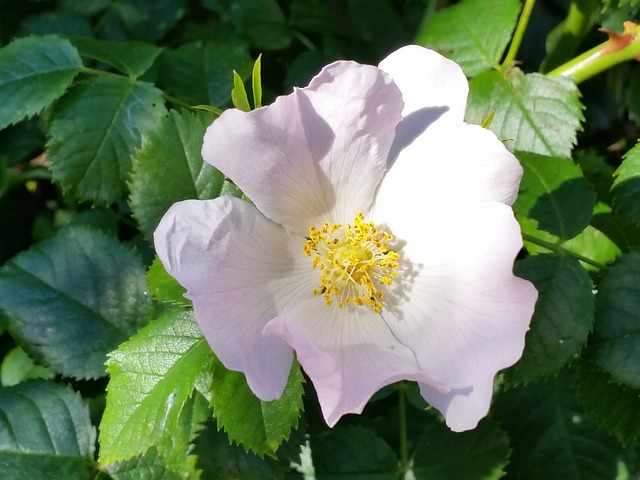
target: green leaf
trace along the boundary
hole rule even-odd
[[[164,315],[150,324],[110,354],[107,370],[111,377],[107,390],[107,403],[100,427],[100,464],[108,464],[138,455],[154,445],[160,447],[164,433],[179,431],[184,420],[180,417],[194,390],[195,385],[202,371],[208,370],[213,356],[196,323],[191,312],[175,311]],[[170,452],[160,451],[164,456]]]
[[[493,71],[482,73],[470,81],[470,92],[467,111],[467,122],[481,124],[489,115],[493,115],[490,129],[513,151],[520,151],[536,153],[543,155],[569,158],[577,137],[577,132],[583,119],[582,111],[583,107],[579,100],[579,92],[575,84],[566,78],[556,77],[551,78],[537,73],[525,74],[516,67],[504,73]]]
[[[236,70],[243,79],[247,79],[251,70],[252,60],[246,45],[236,41],[228,44],[208,42],[194,42],[185,44],[174,50],[164,50],[160,58],[158,74],[158,83],[185,102],[195,105],[204,104],[219,106],[228,102],[231,89],[233,85],[232,76],[232,71]]]
[[[293,61],[289,67],[285,78],[284,85],[290,90],[294,87],[307,85],[314,75],[326,65],[336,60],[334,54],[316,50],[309,50],[302,53]]]
[[[85,210],[67,210],[63,208],[58,208],[55,213],[53,225],[58,228],[73,226],[83,226],[92,228],[113,236],[117,236],[119,231],[119,226],[118,224],[121,219],[116,212],[108,208],[93,208]]]
[[[16,125],[5,128],[0,131],[0,158],[6,159],[7,165],[12,166],[31,160],[41,149],[44,142],[44,135],[39,120],[36,118],[22,121]],[[10,172],[2,172],[0,176],[6,175]],[[3,181],[2,186],[6,185],[6,180]]]
[[[369,44],[373,44],[375,50],[381,50],[386,54],[390,45],[397,45],[407,42],[406,28],[392,0],[346,0],[349,17],[349,28],[355,27],[353,33]],[[338,23],[334,18],[341,13],[336,14],[334,6],[332,12],[334,23]],[[337,35],[344,35],[343,31]]]
[[[238,32],[247,38],[256,48],[270,50],[279,50],[288,47],[293,38],[281,9],[275,0],[234,0],[229,8],[228,14],[232,23]]]
[[[53,179],[61,185],[65,193],[79,200],[102,204],[109,204],[121,199],[126,193],[126,180],[130,172],[132,155],[140,144],[142,135],[153,129],[166,113],[161,92],[149,84],[136,82],[123,77],[109,76],[80,83],[58,102],[52,114],[49,131],[48,157],[51,161]]]
[[[47,12],[28,17],[20,26],[20,30],[21,36],[32,35],[79,35],[92,36],[94,35],[92,26],[88,18],[73,13],[61,12]]]
[[[156,42],[166,35],[186,13],[187,0],[158,0],[151,2],[147,0],[121,0],[117,2],[112,2],[112,6],[119,14],[121,20],[134,38],[140,39],[151,42]]]
[[[343,427],[337,426],[325,435],[312,438],[311,443],[311,449],[318,480],[345,480],[349,479],[366,480],[393,480],[397,478],[396,473],[398,460],[396,454],[386,442],[375,434],[373,430],[359,426]]]
[[[589,224],[580,234],[562,244],[563,248],[572,251],[592,260],[602,265],[607,265],[613,263],[622,253],[620,249],[605,233]],[[588,271],[598,271],[602,269],[581,261],[582,266]]]
[[[180,474],[182,478],[197,480],[201,477],[195,465],[197,460],[193,453],[193,442],[205,421],[211,417],[211,411],[205,398],[199,392],[194,392],[181,409],[175,426],[168,426],[156,443],[156,447],[169,467]]]
[[[615,179],[612,189],[614,204],[614,211],[625,215],[632,219],[637,223],[640,223],[640,142],[625,154],[621,164],[614,173]]]
[[[615,265],[608,269],[597,288],[596,303],[596,323],[594,345],[597,349],[596,364],[604,371],[610,374],[616,382],[636,388],[640,388],[640,369],[638,369],[638,360],[640,356],[640,329],[638,325],[638,313],[640,309],[640,292],[638,288],[640,281],[640,250],[633,248],[630,252],[623,254]]]
[[[84,16],[90,16],[98,13],[108,7],[110,0],[85,0],[82,2],[77,2],[77,0],[59,0],[57,3],[60,9],[80,14]]]
[[[245,87],[242,79],[234,69],[233,74],[233,82],[234,86],[231,92],[231,97],[234,107],[245,112],[251,111]]]
[[[594,305],[591,281],[587,273],[576,259],[551,255],[536,255],[517,262],[514,271],[518,276],[533,282],[539,294],[530,330],[526,334],[525,347],[523,355],[516,365],[506,373],[506,379],[511,383],[524,383],[558,373],[565,364],[573,359],[582,349],[592,328],[594,319],[593,311]]]
[[[611,189],[613,181],[613,175],[614,169],[601,154],[594,149],[575,150],[574,160],[581,169],[585,177],[592,186],[597,196],[597,200],[611,206]]]
[[[149,287],[149,291],[154,299],[176,305],[188,308],[192,306],[192,302],[183,296],[187,290],[181,285],[171,276],[167,273],[161,261],[156,257],[147,272],[147,279]]]
[[[568,159],[556,158],[524,153],[518,153],[518,158],[523,166],[524,172],[521,182],[519,195],[513,208],[518,215],[525,216],[538,221],[538,227],[565,240],[574,237],[586,228],[592,216],[595,205],[595,195],[578,166]]]
[[[0,114],[0,130],[25,118],[38,113],[63,94],[82,67],[82,62],[78,53],[68,41],[53,36],[31,37],[18,39],[0,49]]]
[[[254,64],[252,72],[252,89],[254,105],[255,109],[262,107],[262,90],[261,67],[261,63],[262,53],[257,58]]]
[[[213,421],[205,424],[195,440],[195,453],[197,457],[197,465],[203,472],[202,478],[209,480],[224,480],[239,479],[262,480],[272,480],[276,477],[273,470],[265,460],[251,453],[247,453],[242,447],[228,443],[229,439],[225,433],[216,429]]]
[[[196,393],[187,400],[181,408],[175,423],[170,424],[156,440],[154,446],[149,448],[145,453],[128,460],[102,466],[114,480],[148,480],[149,478],[166,480],[181,479],[200,480],[201,473],[196,467],[196,458],[193,451],[193,442],[206,419],[211,417],[211,412],[206,401],[202,395]],[[209,476],[204,479],[209,480]]]
[[[338,36],[344,33],[341,22],[336,21],[335,9],[325,1],[321,0],[293,0],[289,7],[289,22],[293,27],[326,35]]]
[[[623,252],[627,252],[633,245],[640,245],[640,225],[632,221],[626,216],[614,213],[600,213],[593,216],[591,221],[592,225],[604,234],[616,244]]]
[[[616,478],[616,466],[620,448],[607,433],[599,429],[579,408],[570,387],[570,378],[564,373],[555,378],[510,390],[497,397],[491,411],[498,416],[501,424],[508,432],[513,450],[508,468],[512,478],[523,478],[553,480],[599,480]]]
[[[432,420],[425,429],[417,443],[416,450],[413,455],[414,463],[413,468],[416,480],[447,480],[454,479],[477,480],[496,480],[503,477],[510,451],[508,436],[492,422],[484,419],[475,430],[461,433],[453,433],[441,423]]]
[[[67,387],[43,380],[26,382],[12,387],[0,388],[0,466],[3,480],[41,479],[45,478],[56,479],[92,480],[96,474],[93,462],[95,431],[90,421],[89,413],[80,396]]]
[[[54,372],[47,368],[36,364],[21,347],[15,347],[5,355],[0,366],[0,384],[3,386],[12,386],[22,382],[28,379],[35,379],[39,378],[46,379],[50,379],[55,376]]]
[[[68,38],[77,49],[82,56],[104,63],[134,78],[139,76],[146,72],[152,65],[155,60],[163,50],[155,45],[137,41],[126,41],[116,42],[84,37],[74,36]]]
[[[505,49],[511,38],[511,34],[515,26],[521,3],[516,0],[496,0],[489,2],[485,0],[464,0],[457,4],[441,10],[434,15],[427,17],[417,33],[416,44],[432,48],[458,63],[469,78],[487,70],[498,68]]]
[[[0,269],[0,306],[9,318],[9,330],[31,356],[62,374],[79,378],[99,377],[105,375],[104,362],[108,353],[148,321],[152,309],[144,276],[144,268],[139,257],[114,239],[91,229],[80,227],[71,227],[60,231],[52,238],[17,256]]]
[[[293,429],[297,428],[300,413],[302,409],[303,377],[298,364],[294,363],[287,385],[280,399],[267,402],[259,400],[249,388],[243,374],[226,369],[219,361],[214,364],[213,379],[211,387],[211,403],[219,428],[224,428],[230,440],[239,444],[261,457],[265,455],[273,456],[283,440],[287,439]]]
[[[158,454],[157,449],[152,447],[143,454],[122,462],[117,462],[112,465],[107,465],[105,468],[112,480],[182,480],[184,477],[170,468],[162,456]]]
[[[187,199],[205,199],[218,197],[223,185],[224,177],[220,172],[203,161],[201,154],[202,140],[206,129],[214,118],[210,113],[202,111],[194,112],[172,110],[145,139],[142,146],[136,153],[133,159],[133,170],[130,183],[131,196],[130,203],[134,215],[146,237],[150,240],[161,218],[173,203]]]
[[[592,365],[586,364],[577,369],[575,380],[577,397],[581,405],[589,416],[615,435],[621,443],[627,444],[640,438],[640,394],[640,390],[618,385],[609,374],[603,372]]]

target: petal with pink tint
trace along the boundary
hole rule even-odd
[[[473,428],[488,411],[495,374],[519,359],[538,294],[531,283],[513,276],[513,262],[523,242],[509,206],[515,201],[522,170],[516,159],[490,131],[463,122],[469,86],[459,66],[438,54],[415,45],[395,51],[376,68],[343,61],[326,66],[307,86],[249,113],[228,109],[206,131],[202,156],[234,181],[255,204],[231,198],[177,203],[164,217],[155,234],[156,249],[169,273],[186,287],[200,325],[213,350],[228,368],[244,372],[251,389],[263,400],[275,399],[283,392],[294,352],[315,386],[326,422],[332,427],[346,413],[360,413],[372,395],[386,385],[404,379],[417,381],[425,398],[443,413],[448,425],[456,432]],[[327,306],[322,296],[311,293],[320,285],[330,285],[303,250],[310,227],[321,227],[324,222],[351,224],[358,211],[394,236],[390,247],[400,255],[397,279],[379,278],[385,297],[380,315],[367,306]],[[342,230],[336,226],[334,242],[318,253],[336,276],[351,257],[336,254]]]
[[[376,200],[375,217],[381,219],[396,218],[399,212],[409,210],[408,205],[421,204],[423,209],[436,210],[448,205],[455,204],[463,205],[489,201],[495,201],[510,205],[515,201],[522,173],[522,167],[512,153],[508,151],[492,132],[477,125],[461,124],[438,139],[419,139],[413,144],[402,151],[382,182]]]
[[[482,204],[463,210],[441,209],[438,213],[426,216],[413,231],[402,251],[405,260],[413,265],[417,273],[403,288],[401,293],[410,300],[402,300],[382,313],[399,341],[413,351],[421,368],[435,378],[443,379],[450,388],[449,392],[436,391],[426,382],[419,382],[425,399],[442,412],[450,428],[456,432],[471,429],[488,413],[494,377],[498,371],[515,363],[522,354],[525,337],[537,298],[537,292],[531,283],[512,275],[513,262],[522,245],[519,227],[510,208],[503,204],[495,202]]]
[[[231,110],[224,112],[206,131],[202,152],[203,158],[233,180],[267,217],[296,233],[307,235],[309,226],[328,221],[341,223],[352,219],[359,210],[367,211],[371,205],[375,191],[384,174],[388,154],[403,105],[400,93],[389,77],[377,68],[349,62],[337,62],[324,68],[311,82],[309,87],[295,90],[292,94],[278,98],[273,104],[250,112]]]
[[[450,129],[462,123],[464,119],[469,88],[467,79],[459,66],[454,62],[431,50],[414,45],[410,45],[401,48],[392,53],[379,64],[379,68],[389,74],[402,93],[404,104],[403,119],[398,126],[391,154],[390,163],[394,161],[399,151],[411,143],[419,136],[434,138],[444,134]]]
[[[429,385],[437,391],[447,392],[447,387],[437,379],[422,371],[413,352],[398,341],[380,316],[368,307],[347,306],[343,309],[327,307],[322,298],[317,297],[282,315],[269,322],[265,328],[265,333],[278,336],[295,348],[297,358],[312,381],[317,394],[325,420],[329,426],[334,426],[342,416],[349,413],[360,413],[372,395],[382,387],[403,379],[413,380]]]
[[[288,233],[285,229],[267,219],[252,205],[233,197],[221,197],[210,201],[190,200],[174,204],[163,218],[154,235],[157,253],[168,272],[187,288],[186,296],[193,301],[195,315],[201,329],[212,349],[227,368],[244,372],[251,390],[263,400],[271,400],[280,396],[286,384],[292,361],[292,349],[278,337],[263,336],[262,331],[268,321],[310,296],[317,279],[309,265],[308,258],[301,254],[305,239]]]

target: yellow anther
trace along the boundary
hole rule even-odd
[[[384,294],[380,289],[390,285],[397,276],[399,254],[388,249],[393,237],[389,232],[380,229],[372,222],[365,222],[363,212],[358,212],[352,224],[343,225],[336,223],[324,222],[321,229],[311,226],[309,230],[309,237],[303,248],[306,256],[313,256],[312,268],[322,271],[319,288],[313,290],[314,295],[322,295],[327,306],[332,306],[335,297],[339,308],[352,304],[360,306],[367,304],[377,313],[382,312]]]

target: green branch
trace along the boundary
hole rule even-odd
[[[555,243],[549,242],[528,234],[522,233],[523,240],[534,244],[559,254],[573,257],[600,270],[605,270],[607,266],[582,255],[567,249]]]
[[[625,22],[625,32],[621,34],[611,33],[609,40],[595,47],[552,71],[547,74],[550,76],[563,76],[571,78],[577,85],[592,77],[617,65],[624,62],[635,59],[640,59],[640,27],[630,22]]]
[[[530,18],[533,8],[535,4],[535,0],[526,0],[524,7],[518,21],[509,49],[504,59],[503,64],[504,66],[509,67],[515,60]]]

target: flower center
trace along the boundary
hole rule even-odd
[[[389,249],[389,243],[394,237],[386,231],[380,231],[373,222],[365,222],[363,214],[359,211],[352,224],[347,224],[345,228],[340,224],[325,222],[321,228],[310,227],[308,239],[304,246],[304,251],[307,256],[313,256],[312,267],[321,271],[320,286],[312,291],[316,295],[322,295],[327,305],[331,307],[335,298],[340,309],[351,303],[361,306],[367,304],[378,314],[382,309],[383,285],[389,286],[397,275],[399,254]]]

